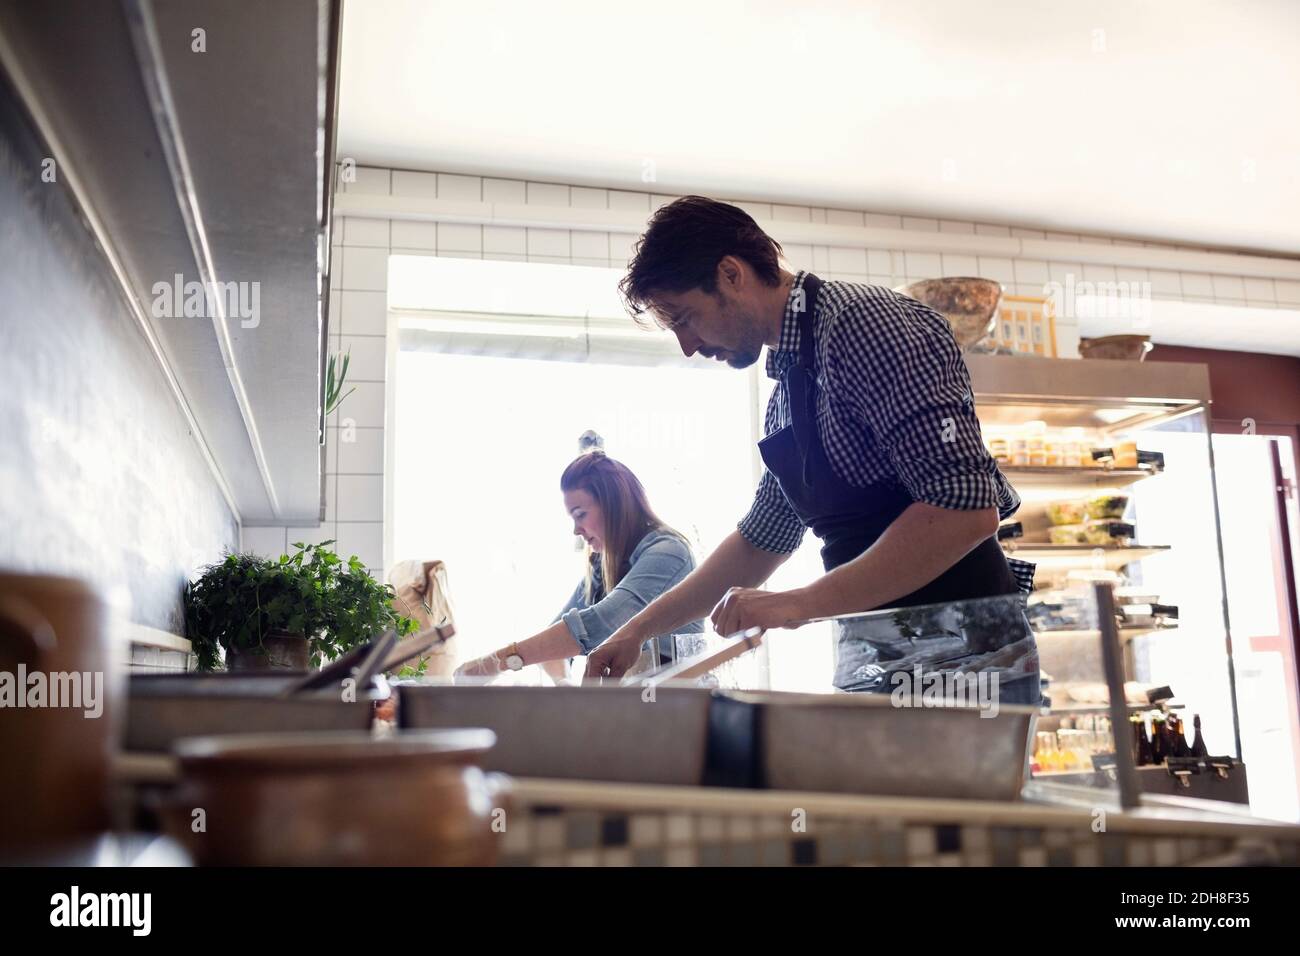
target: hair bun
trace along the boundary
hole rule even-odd
[[[604,454],[605,442],[604,438],[597,432],[589,429],[580,435],[578,440],[579,454],[595,453]]]

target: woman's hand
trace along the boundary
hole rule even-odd
[[[617,632],[588,655],[585,676],[599,678],[620,678],[639,660],[644,642],[634,635],[620,637]]]
[[[805,621],[810,615],[805,608],[802,590],[772,592],[756,589],[731,587],[711,613],[711,620],[715,631],[725,637],[755,627],[764,629],[797,626]]]
[[[495,653],[486,655],[467,662],[457,667],[453,674],[453,682],[464,678],[491,677],[500,674],[503,668],[499,658]]]

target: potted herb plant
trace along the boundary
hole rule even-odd
[[[229,554],[220,562],[204,568],[197,580],[186,585],[184,599],[187,632],[201,671],[218,669],[223,650],[228,670],[316,667],[391,627],[405,636],[418,626],[392,609],[393,588],[375,581],[355,555],[345,562],[328,547],[333,540],[314,545],[294,543],[295,552],[272,560],[246,554]]]

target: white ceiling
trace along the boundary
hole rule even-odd
[[[831,0],[819,3],[660,0],[648,3],[353,0],[345,5],[339,134],[340,154],[367,163],[643,189],[642,173],[652,161],[657,192],[673,194],[689,191],[1184,242],[1300,254],[1300,1],[1268,0],[1232,4],[1205,0],[1092,0],[1086,3],[946,0]]]

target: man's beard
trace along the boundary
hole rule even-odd
[[[742,351],[738,350],[734,352],[726,361],[728,365],[736,369],[744,369],[749,367],[757,361],[758,357],[758,353],[752,352],[747,349]]]
[[[728,350],[731,354],[726,360],[727,364],[736,369],[746,369],[755,363],[762,351],[763,345],[758,320],[754,317],[739,313],[734,316],[734,323],[744,340],[733,349]]]

